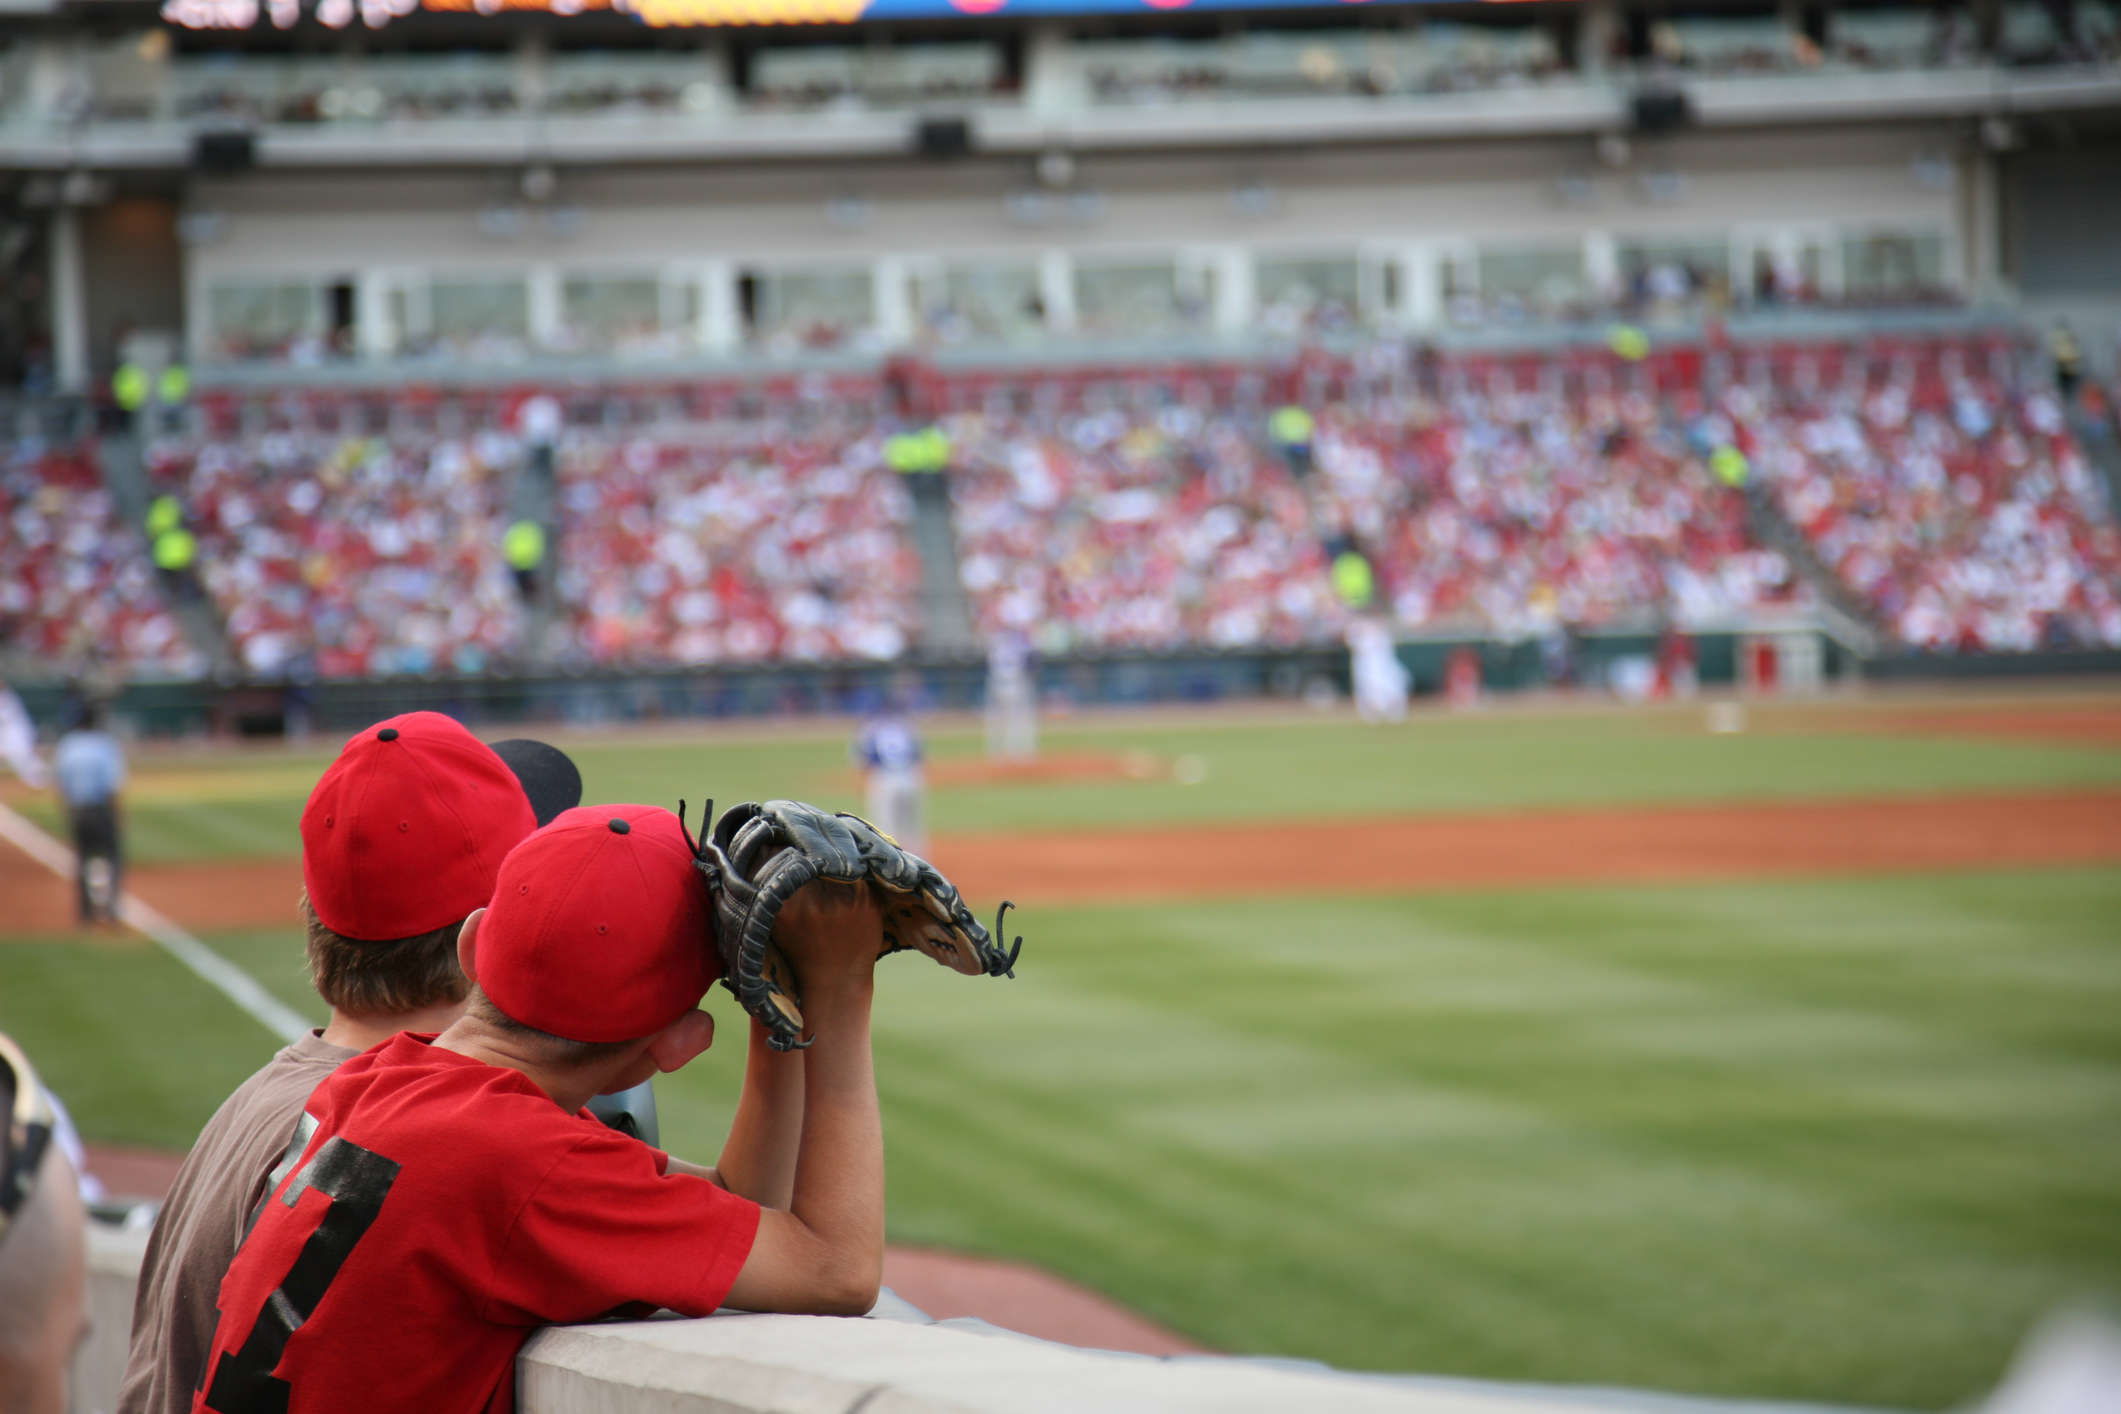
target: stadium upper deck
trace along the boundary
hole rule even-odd
[[[103,387],[131,334],[163,332],[205,383],[234,370],[351,369],[419,377],[570,362],[606,373],[930,350],[1050,352],[1059,343],[1306,341],[1623,318],[1691,324],[1751,309],[1963,303],[2111,287],[2121,43],[2113,0],[1977,0],[1931,8],[1600,0],[1216,8],[1095,0],[1076,5],[907,0],[831,14],[767,5],[321,0],[28,0],[0,13],[0,267],[0,381],[75,391]]]
[[[775,6],[770,0],[628,0],[616,5],[553,4],[570,19],[461,13],[504,8],[443,0],[169,0],[159,11],[123,3],[69,5],[8,50],[0,117],[23,165],[185,165],[197,130],[254,133],[265,165],[548,160],[649,161],[900,154],[912,147],[1018,153],[1358,141],[1413,137],[1590,133],[1691,121],[1710,127],[2070,111],[2115,104],[2121,29],[2108,0],[1924,8],[1814,7],[1787,14],[1762,6],[1534,2],[1512,7],[1419,4],[1311,6],[1288,0],[1263,17],[1191,14],[1183,4],[1082,0],[1036,5],[945,0]],[[790,39],[769,25],[734,35],[714,24],[811,20]]]

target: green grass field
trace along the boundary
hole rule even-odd
[[[885,967],[877,1025],[895,1239],[1023,1258],[1082,1281],[1219,1348],[1317,1357],[1346,1366],[1938,1409],[1983,1392],[2032,1321],[2056,1305],[2121,1291],[2121,868],[2051,869],[1648,888],[1586,887],[1036,910],[1017,982],[971,984],[903,959]],[[966,788],[940,793],[933,814],[941,830],[1642,802],[2013,790],[2121,784],[2121,750],[2092,746],[1790,730],[1711,738],[1690,713],[1572,714],[1429,720],[1381,734],[1344,723],[1084,726],[1048,736],[1054,748],[1202,755],[1207,781]],[[273,1043],[250,1021],[152,947],[57,938],[0,943],[0,1025],[23,1040],[94,1139],[179,1147]],[[295,813],[322,757],[270,755],[175,760],[167,793],[147,771],[131,818],[140,854],[172,860],[291,851]],[[573,746],[593,799],[829,794],[843,744],[824,736],[677,747],[627,740]],[[667,1145],[710,1157],[727,1122],[739,1051],[733,1046],[658,1084]],[[293,1005],[314,1014],[292,928],[207,938]],[[741,1015],[720,992],[710,1004],[732,1039]]]

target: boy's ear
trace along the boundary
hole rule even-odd
[[[483,906],[471,913],[462,924],[456,942],[456,954],[460,969],[467,979],[476,981],[475,957],[476,953],[476,933],[486,910]]]
[[[693,1009],[652,1037],[647,1048],[658,1070],[665,1073],[676,1071],[710,1047],[713,1035],[713,1018],[703,1010]]]

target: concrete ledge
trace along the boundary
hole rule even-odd
[[[1278,1411],[1327,1408],[1359,1414],[1390,1410],[1432,1414],[1585,1414],[1581,1402],[1456,1389],[1415,1389],[1392,1381],[1253,1361],[1196,1357],[1167,1359],[1075,1349],[970,1322],[937,1325],[888,1293],[870,1319],[724,1314],[698,1321],[675,1318],[546,1329],[533,1336],[518,1359],[519,1414],[1040,1414],[1082,1411]],[[90,1225],[89,1300],[93,1329],[74,1366],[74,1414],[99,1414],[114,1409],[125,1364],[133,1300],[147,1233]]]
[[[726,1314],[703,1320],[668,1319],[551,1329],[534,1337],[519,1359],[520,1414],[783,1414],[1075,1414],[1079,1411],[1283,1411],[1301,1409],[1428,1414],[1580,1414],[1583,1406],[1458,1390],[1413,1389],[1393,1382],[1240,1360],[1191,1358],[1163,1359],[1074,1349],[1011,1335],[881,1320]]]
[[[1327,1409],[1355,1414],[1851,1414],[1858,1413],[1652,1395],[1642,1391],[1495,1385],[1429,1378],[1351,1375],[1303,1362],[1204,1356],[1157,1358],[1052,1344],[969,1319],[937,1323],[888,1292],[868,1319],[737,1314],[548,1328],[529,1339],[518,1361],[518,1414],[1077,1414],[1081,1410],[1235,1414]],[[91,1225],[89,1243],[89,1302],[93,1328],[74,1365],[73,1414],[105,1414],[114,1408],[125,1365],[134,1294],[147,1232]]]

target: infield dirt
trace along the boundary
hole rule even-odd
[[[1630,884],[2121,861],[2121,790],[1612,809],[1538,811],[942,837],[933,846],[937,863],[977,902],[1009,897],[1021,904],[1118,902],[1320,892],[1399,892],[1595,883]],[[278,859],[139,867],[128,874],[128,888],[195,931],[298,925],[299,861]],[[11,848],[0,848],[1,935],[64,932],[73,922],[71,887]]]

